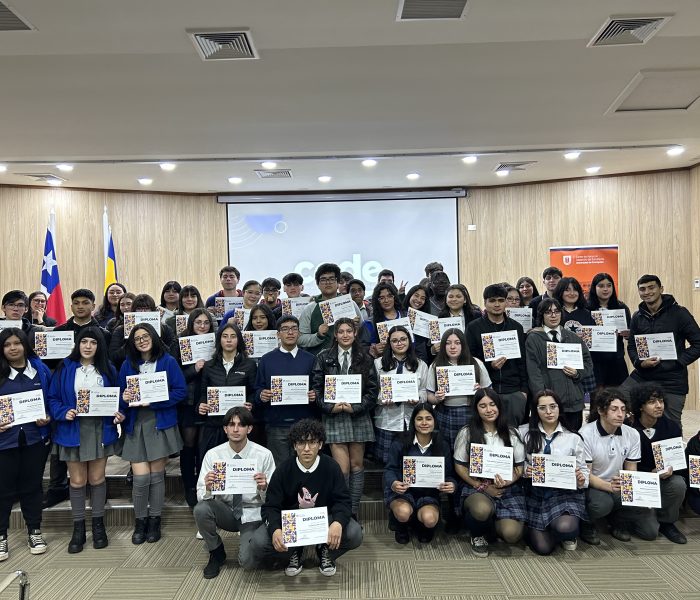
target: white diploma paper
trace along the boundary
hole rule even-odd
[[[297,405],[309,405],[309,400],[308,396],[309,388],[309,376],[271,376],[271,390],[272,394],[271,405],[274,406]]]
[[[242,332],[248,357],[253,358],[259,358],[278,347],[279,341],[277,331],[246,331]]]
[[[521,358],[520,344],[518,338],[518,332],[514,330],[507,330],[509,331],[496,332],[481,334],[482,345],[484,356],[484,360],[488,362],[504,357],[507,359],[514,359]]]
[[[33,422],[42,419],[46,419],[46,416],[43,393],[41,389],[7,395],[0,397],[0,423],[16,425]]]
[[[142,323],[147,323],[151,325],[159,336],[161,335],[161,315],[159,311],[147,312],[144,311],[140,312],[130,312],[124,313],[124,339],[128,338],[135,325]]]
[[[404,317],[396,319],[380,322],[376,325],[378,336],[380,343],[388,343],[389,331],[396,326],[402,326],[407,329],[411,340],[413,340],[413,333],[410,322],[409,317]]]
[[[119,409],[119,401],[120,387],[101,387],[90,389],[80,389],[77,394],[76,409],[78,416],[113,416]]]
[[[436,488],[445,481],[445,472],[444,457],[438,457],[428,456],[416,457],[412,456],[410,457],[403,457],[403,482],[409,484],[410,487],[427,488]]]
[[[386,403],[390,401],[396,403],[412,401],[419,401],[419,397],[417,378],[416,374],[409,373],[407,374],[400,374],[380,375],[380,381],[381,401]]]
[[[38,357],[45,359],[59,359],[67,357],[71,352],[75,344],[73,331],[54,331],[50,332],[40,331],[35,332],[35,351]]]
[[[223,461],[215,461],[212,466],[215,479],[211,486],[211,491],[212,495],[253,494],[257,493],[257,484],[254,479],[254,476],[257,471],[257,464],[255,460],[245,459],[231,459]]]
[[[175,315],[176,334],[178,337],[185,333],[187,326],[189,315]]]
[[[408,316],[412,332],[414,336],[420,336],[426,338],[430,338],[431,335],[430,330],[430,323],[438,320],[438,317],[431,314],[416,310],[410,307],[408,309]]]
[[[462,396],[474,394],[476,384],[475,369],[473,365],[464,365],[462,366],[454,366],[436,367],[436,382],[437,392],[444,392],[446,397],[453,396]]]
[[[531,469],[532,485],[536,487],[559,488],[557,489],[577,490],[576,472],[576,457],[568,456],[545,454],[533,454]]]
[[[618,337],[616,328],[609,326],[581,326],[580,333],[581,338],[591,352],[616,352],[617,348],[617,343]]]
[[[662,473],[670,467],[674,472],[686,469],[688,466],[686,463],[685,448],[681,437],[678,437],[651,443],[651,445],[657,471]]]
[[[22,329],[22,321],[18,320],[0,319],[0,332],[4,329],[13,328]]]
[[[621,488],[621,502],[623,506],[631,506],[655,508],[661,508],[660,481],[658,473],[652,473],[620,470]]]
[[[246,401],[246,390],[245,386],[225,386],[221,387],[207,387],[207,404],[213,409],[208,414],[214,416],[223,416],[231,408],[244,405]]]
[[[355,306],[356,306],[349,293],[332,299],[319,302],[319,308],[325,324],[332,325],[339,319],[345,317],[352,319],[356,318]]]
[[[435,321],[431,321],[429,324],[430,340],[432,344],[440,343],[442,337],[446,330],[454,328],[459,329],[463,331],[463,325],[461,317],[448,317],[446,318],[440,318]]]
[[[215,297],[214,306],[209,308],[213,315],[220,321],[227,312],[243,307],[243,297],[234,296],[232,297]]]
[[[677,360],[677,352],[673,333],[660,333],[656,334],[634,335],[639,360],[643,360],[655,357],[664,360]]]
[[[496,474],[500,475],[506,482],[512,480],[513,466],[513,447],[492,447],[481,444],[472,443],[470,447],[470,459],[469,476],[490,479],[494,479]]]
[[[312,508],[282,511],[282,527],[283,543],[288,547],[296,547],[328,543],[328,531],[329,525],[327,507],[318,507]]]
[[[169,394],[167,376],[167,372],[158,372],[127,376],[126,379],[126,390],[134,392],[133,398],[128,406],[139,406],[169,400]]]
[[[592,316],[596,325],[613,327],[618,331],[624,331],[629,329],[627,322],[625,311],[624,309],[609,309],[601,310],[597,311],[592,311]]]
[[[236,308],[234,314],[233,321],[242,332],[247,325],[249,321],[250,317],[251,309],[240,308]]]
[[[562,369],[566,366],[576,369],[584,369],[582,349],[579,344],[567,343],[561,343],[547,342],[546,350],[547,356],[547,368],[556,369]]]
[[[215,333],[206,334],[180,337],[178,340],[180,350],[181,364],[184,365],[194,364],[200,360],[208,361],[213,357],[215,350]]]
[[[525,334],[532,328],[532,309],[528,307],[521,307],[517,308],[513,307],[508,307],[506,310],[506,315],[510,318],[521,324]]]
[[[297,297],[295,298],[288,298],[281,300],[282,312],[282,316],[294,316],[299,318],[301,313],[308,304],[311,298],[309,297]]]
[[[361,403],[362,393],[362,376],[359,374],[348,374],[346,375],[326,375],[324,389],[324,401],[331,403],[346,403],[350,404]]]

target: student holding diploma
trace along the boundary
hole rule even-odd
[[[481,387],[489,387],[491,383],[487,370],[481,361],[470,354],[465,335],[460,329],[453,328],[445,331],[442,337],[438,353],[428,372],[427,389],[427,398],[430,403],[437,405],[436,412],[438,428],[451,447],[453,447],[458,433],[468,422],[471,415],[470,405],[475,391]],[[472,393],[455,395],[445,391],[436,384],[438,380],[436,375],[438,367],[462,366],[471,365],[474,369],[476,383]]]
[[[688,506],[696,513],[700,515],[700,430],[693,437],[688,440],[686,448],[686,459],[689,469],[686,473],[688,488],[686,498]]]
[[[168,456],[182,450],[182,441],[177,425],[177,404],[186,399],[187,393],[186,383],[178,363],[170,354],[153,327],[147,323],[138,323],[132,330],[126,343],[126,359],[119,372],[119,384],[121,391],[120,411],[126,416],[123,429],[121,457],[130,462],[133,472],[133,486],[132,493],[135,517],[135,526],[131,543],[137,544],[157,542],[161,537],[160,523],[165,491],[165,467]],[[167,396],[151,403],[130,407],[130,403],[139,400],[134,390],[135,376],[163,372],[167,378]]]
[[[173,280],[165,283],[162,289],[158,308],[161,312],[163,321],[173,316],[178,308],[179,306],[179,297],[182,287],[179,282]]]
[[[531,549],[539,555],[550,555],[559,542],[566,551],[576,550],[580,520],[588,521],[583,489],[586,485],[588,472],[585,461],[583,439],[577,433],[570,431],[560,418],[563,414],[561,401],[553,390],[543,390],[535,396],[529,423],[520,427],[521,436],[525,445],[527,466],[524,476],[532,480],[527,498],[528,516],[528,542]],[[575,489],[560,487],[541,487],[535,484],[546,481],[547,472],[541,456],[533,459],[533,455],[546,455],[575,460],[575,470],[571,474]]]
[[[664,392],[660,386],[653,384],[643,384],[631,390],[632,426],[639,431],[641,443],[641,459],[638,470],[645,472],[658,472],[660,481],[661,509],[655,509],[655,515],[659,525],[659,532],[672,542],[679,544],[687,543],[686,537],[675,525],[679,518],[679,512],[686,495],[686,483],[681,474],[686,472],[687,462],[682,441],[682,432],[677,423],[664,416]]]
[[[258,304],[251,309],[250,316],[247,324],[244,329],[246,331],[272,331],[276,330],[276,321],[269,306],[265,304]]]
[[[471,321],[480,317],[481,313],[472,303],[469,293],[465,285],[460,284],[452,284],[447,289],[444,308],[438,314],[438,318],[459,317],[462,323],[461,330],[466,332],[466,327]],[[433,344],[431,351],[435,354],[439,353],[439,348],[437,344]]]
[[[190,357],[191,349],[182,356],[180,337],[187,338],[191,336],[209,335],[213,336],[216,329],[216,323],[213,316],[204,308],[197,308],[189,314],[187,327],[183,334],[174,339],[171,346],[171,352],[180,365],[187,385],[187,397],[184,402],[178,404],[178,423],[183,442],[183,447],[180,453],[180,470],[187,503],[192,509],[197,503],[196,491],[198,468],[203,456],[198,456],[197,448],[199,433],[199,423],[202,419],[197,410],[197,404],[202,394],[201,389],[202,373],[206,360],[202,357],[193,363],[189,362],[196,357]]]
[[[538,302],[538,319],[542,325],[533,329],[528,333],[525,346],[526,352],[526,361],[530,390],[533,396],[544,389],[552,389],[561,400],[567,423],[574,432],[581,427],[584,404],[584,392],[582,380],[593,373],[593,365],[590,353],[584,342],[574,333],[562,326],[562,309],[560,303],[555,299],[547,297]],[[583,369],[567,365],[548,366],[551,352],[556,349],[553,344],[578,344],[582,359]]]
[[[372,326],[370,352],[374,358],[381,357],[387,344],[381,341],[377,329],[377,324],[384,321],[392,321],[406,316],[406,312],[401,310],[401,304],[399,298],[399,294],[393,283],[384,282],[376,285],[372,295]]]
[[[376,402],[378,391],[377,374],[371,357],[360,345],[357,336],[357,327],[353,319],[341,318],[334,325],[334,341],[331,347],[318,354],[312,373],[312,387],[316,394],[316,400],[323,413],[322,419],[333,458],[338,462],[348,485],[352,502],[352,514],[356,516],[364,487],[364,442],[371,442],[375,440],[371,416],[371,411]],[[326,387],[326,376],[361,375],[360,399],[355,403],[345,402],[336,403],[328,401],[328,391]]]
[[[608,310],[623,311],[627,325],[617,329],[617,349],[616,353],[608,352],[598,352],[592,353],[592,357],[597,385],[600,387],[619,386],[627,379],[628,371],[625,359],[624,340],[629,338],[630,311],[626,304],[618,299],[613,278],[607,273],[598,273],[592,278],[588,302],[588,307],[595,319],[595,314]]]
[[[454,449],[455,472],[465,484],[462,488],[461,499],[464,518],[471,535],[471,548],[476,557],[488,557],[488,543],[486,538],[495,523],[495,530],[498,536],[509,544],[517,543],[522,536],[527,515],[525,499],[518,481],[522,474],[525,455],[524,447],[516,430],[508,425],[500,396],[490,388],[477,390],[472,408],[473,413],[469,424],[460,430]],[[495,450],[506,448],[512,449],[512,471],[503,475],[497,473],[494,478],[471,477],[470,472],[487,469],[489,465],[472,450],[472,444],[480,444]]]
[[[401,434],[390,447],[384,473],[384,500],[394,520],[396,543],[407,544],[410,540],[409,525],[412,524],[421,543],[428,543],[432,540],[435,528],[440,521],[440,493],[453,494],[456,489],[456,481],[454,476],[451,451],[448,444],[442,438],[437,430],[433,406],[423,402],[414,406],[410,418],[410,424],[407,432]],[[417,462],[424,458],[428,460],[435,458],[443,458],[442,476],[434,487],[417,487],[410,481],[420,467],[404,463],[406,457],[417,457]]]
[[[165,323],[176,335],[176,337],[183,335],[186,328],[187,318],[192,311],[198,308],[205,308],[199,291],[194,285],[185,285],[180,292],[177,309],[172,316],[166,318]]]
[[[380,387],[378,400],[374,413],[374,422],[376,430],[375,455],[386,466],[392,443],[405,431],[410,427],[410,419],[414,406],[419,402],[425,402],[427,398],[426,388],[428,368],[425,363],[416,356],[408,330],[400,325],[389,330],[389,342],[386,346],[382,357],[375,360],[375,368],[379,377]],[[389,392],[393,394],[393,384],[383,383],[383,377],[414,374],[417,380],[415,392],[411,398],[399,402],[392,397],[388,397]]]
[[[410,309],[423,313],[430,314],[429,290],[425,286],[417,285],[409,289],[405,301],[405,308],[407,315]],[[416,335],[414,330],[414,344],[416,355],[429,366],[435,357],[430,351],[431,344],[429,337]]]
[[[43,554],[48,549],[41,532],[42,510],[42,478],[49,447],[49,436],[48,395],[50,375],[49,369],[35,355],[24,332],[16,327],[0,330],[0,399],[0,514],[0,562],[9,558],[8,529],[13,503],[18,499],[28,532],[28,545],[31,554]],[[24,423],[14,408],[11,395],[40,391],[44,394],[44,417]]]
[[[534,281],[530,277],[524,276],[518,279],[515,286],[519,292],[522,302],[521,306],[528,307],[532,299],[539,296],[539,292]]]
[[[242,309],[250,311],[257,306],[262,295],[262,285],[256,280],[250,280],[245,282],[242,293],[243,301]],[[237,308],[235,308],[225,313],[221,321],[222,324],[226,323],[230,320],[235,317]],[[248,325],[247,321],[244,325]]]
[[[269,482],[265,501],[261,513],[263,523],[254,534],[250,544],[255,566],[271,566],[287,559],[285,574],[291,577],[298,575],[303,569],[302,559],[304,540],[298,538],[305,534],[293,518],[293,523],[285,522],[285,511],[296,511],[297,515],[305,510],[322,512],[325,517],[327,533],[323,537],[323,542],[315,542],[320,574],[329,577],[336,574],[335,561],[346,552],[360,546],[363,537],[361,526],[351,517],[351,503],[344,477],[336,461],[320,452],[325,441],[325,430],[319,421],[304,419],[294,424],[290,430],[290,440],[296,452],[296,457],[291,457],[278,466]]]
[[[68,546],[68,553],[81,552],[86,541],[85,509],[86,501],[86,485],[90,483],[93,547],[99,550],[108,546],[108,540],[104,523],[104,516],[107,491],[105,472],[107,458],[115,454],[115,445],[118,440],[117,424],[124,420],[124,415],[118,411],[119,390],[116,370],[108,360],[106,343],[100,329],[96,327],[86,327],[78,333],[73,351],[59,366],[52,378],[49,394],[50,411],[56,425],[54,437],[60,460],[67,462],[70,479],[70,497],[73,520],[73,534]],[[115,393],[113,411],[108,414],[103,413],[98,416],[89,416],[88,409],[93,409],[91,392],[104,390],[111,387]]]
[[[585,457],[589,470],[589,486],[586,492],[586,508],[590,521],[581,524],[580,536],[587,544],[600,545],[600,539],[595,523],[598,519],[607,518],[611,527],[611,535],[622,542],[631,540],[630,529],[643,540],[653,540],[657,538],[658,525],[649,508],[622,506],[620,470],[635,471],[641,458],[640,436],[638,431],[623,423],[630,408],[626,398],[619,388],[607,388],[596,393],[587,424],[581,428],[580,433],[584,440]]]
[[[132,310],[133,301],[136,296],[133,292],[128,292],[123,294],[117,305],[114,318],[110,320],[105,329],[111,334],[113,333],[116,327],[123,326],[124,318],[124,313],[133,311]]]
[[[244,407],[234,407],[229,409],[223,419],[225,432],[228,441],[209,450],[204,457],[197,485],[198,504],[194,507],[194,518],[209,553],[209,560],[203,571],[203,578],[210,579],[217,577],[226,560],[226,554],[223,541],[216,529],[240,532],[238,560],[244,569],[254,569],[257,565],[251,552],[250,541],[255,531],[262,525],[260,509],[266,498],[267,487],[275,468],[270,451],[247,438],[253,427],[252,413]],[[254,466],[251,474],[248,482],[241,482],[249,488],[237,493],[236,489],[220,491],[228,476],[227,470],[236,466],[237,461]]]

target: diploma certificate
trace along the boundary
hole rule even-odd
[[[547,368],[556,369],[562,369],[566,366],[579,370],[584,369],[582,349],[579,344],[569,343],[561,343],[547,342],[546,350],[547,356]]]
[[[655,508],[661,508],[660,481],[658,473],[652,473],[622,470],[619,472],[621,489],[621,502],[623,506],[631,506]]]
[[[444,392],[446,397],[451,396],[462,396],[474,394],[476,384],[475,369],[473,365],[465,365],[461,366],[457,366],[435,367],[437,392]]]
[[[488,362],[503,357],[507,359],[513,359],[522,358],[518,336],[518,332],[514,330],[507,330],[509,331],[496,332],[481,334],[482,345],[484,356],[484,360]]]
[[[309,388],[309,376],[271,376],[271,391],[272,393],[271,406],[300,405],[309,405],[309,400],[308,396]]]
[[[159,336],[161,335],[161,315],[159,311],[154,311],[152,312],[130,312],[124,313],[124,339],[128,338],[135,325],[142,323],[147,323],[151,325]]]
[[[260,358],[265,354],[277,348],[279,344],[278,336],[276,331],[269,331],[246,331],[242,332],[248,357],[253,358]]]
[[[378,336],[380,343],[388,343],[389,333],[392,327],[398,326],[402,326],[407,329],[411,340],[413,340],[413,334],[409,318],[407,317],[403,317],[397,319],[380,322],[376,325]]]
[[[517,308],[513,307],[508,307],[506,310],[506,315],[510,318],[522,325],[524,333],[527,333],[532,327],[532,309],[528,307],[521,307]]]
[[[407,374],[400,374],[380,375],[380,383],[381,401],[386,403],[390,401],[396,403],[412,401],[419,401],[417,375],[412,373]]]
[[[356,305],[349,294],[345,294],[331,299],[319,302],[319,307],[324,323],[330,326],[334,324],[339,319],[344,317],[353,319],[357,316],[355,310]]]
[[[187,326],[189,315],[175,315],[176,336],[178,337],[185,333]]]
[[[580,333],[581,338],[591,352],[616,352],[617,348],[617,343],[618,337],[616,328],[608,326],[581,326]]]
[[[324,387],[324,401],[337,404],[340,403],[357,404],[361,403],[362,393],[362,375],[358,374],[349,374],[347,375],[326,375]]]
[[[312,508],[282,511],[282,529],[283,543],[288,547],[297,547],[310,545],[325,544],[328,540],[328,533],[329,525],[327,507]]]
[[[103,416],[112,417],[119,409],[119,401],[120,387],[101,387],[92,389],[80,389],[77,394],[76,411],[78,416]]]
[[[445,472],[444,457],[423,456],[419,457],[412,457],[403,457],[403,482],[409,484],[410,487],[429,488],[436,488],[445,481]]]
[[[446,330],[453,328],[459,329],[463,331],[463,325],[461,317],[448,317],[446,318],[440,318],[435,321],[431,321],[429,324],[430,340],[432,344],[440,343],[442,337]]]
[[[251,494],[256,494],[257,490],[257,484],[254,479],[257,469],[257,464],[255,460],[247,459],[229,459],[224,461],[215,461],[212,466],[212,470],[215,479],[211,486],[211,491],[212,495]]]
[[[36,421],[42,419],[46,419],[46,414],[44,402],[43,390],[39,389],[30,391],[7,395],[0,397],[0,423],[5,424],[19,425]]]
[[[592,311],[591,314],[596,325],[613,327],[618,331],[624,331],[629,329],[627,322],[625,311],[624,309],[604,309],[606,310]]]
[[[251,309],[240,308],[236,308],[234,314],[233,319],[234,323],[238,326],[241,331],[243,331],[248,323],[250,317]]]
[[[45,359],[59,359],[67,357],[71,352],[75,344],[73,331],[54,331],[50,332],[38,331],[35,334],[35,351],[38,357]]]
[[[438,320],[438,317],[431,314],[416,310],[410,307],[408,309],[408,316],[411,326],[411,330],[414,336],[420,336],[428,339],[431,337],[430,330],[430,323]]]
[[[220,387],[207,387],[207,403],[212,409],[208,414],[214,416],[223,416],[231,408],[244,405],[246,401],[246,390],[245,386],[224,386]]]
[[[666,471],[669,467],[675,471],[685,470],[688,466],[686,462],[685,450],[682,438],[678,437],[651,443],[656,468],[659,473]]]
[[[492,447],[481,444],[472,443],[470,447],[470,460],[469,473],[470,477],[476,477],[490,479],[494,479],[497,474],[506,481],[512,480],[513,474],[513,447]]]
[[[547,454],[533,454],[531,469],[532,485],[536,487],[559,488],[557,489],[577,490],[576,472],[576,458],[571,456],[566,456]]]
[[[239,308],[243,308],[243,297],[234,296],[232,297],[216,297],[214,301],[214,306],[209,308],[213,315],[220,321],[226,313]]]
[[[208,361],[213,357],[215,350],[215,333],[210,333],[206,334],[180,337],[178,340],[180,350],[181,364],[184,365],[194,364],[200,360]]]
[[[294,316],[298,318],[310,301],[310,297],[297,297],[295,298],[286,298],[281,301],[282,313],[283,316]]]
[[[169,400],[169,394],[167,376],[167,372],[157,372],[127,376],[126,379],[126,391],[133,391],[133,396],[129,406],[140,406]]]
[[[22,321],[18,320],[0,319],[0,332],[4,329],[13,328],[22,329]]]
[[[639,360],[643,360],[656,357],[662,360],[677,360],[677,352],[673,333],[661,333],[657,334],[634,335]]]

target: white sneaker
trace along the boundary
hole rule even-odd
[[[566,551],[575,551],[577,548],[577,539],[572,539],[574,540],[565,540],[561,542],[562,548]]]
[[[202,540],[203,538],[202,534],[198,531],[196,533],[195,538],[199,540]]]
[[[4,536],[0,536],[0,562],[9,559],[9,549],[7,535],[2,535]]]

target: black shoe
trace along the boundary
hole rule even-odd
[[[49,488],[45,495],[43,499],[42,506],[45,509],[52,507],[64,501],[69,499],[69,490],[66,488]]]
[[[196,488],[185,488],[185,498],[187,503],[190,508],[194,508],[198,502]]]
[[[601,541],[596,527],[591,523],[586,523],[581,523],[579,537],[589,545],[600,545]]]
[[[132,543],[136,545],[143,544],[146,540],[146,533],[148,522],[148,518],[141,518],[135,520],[135,524],[134,531],[132,535]]]
[[[687,540],[686,536],[676,527],[674,523],[661,523],[659,527],[659,533],[664,536],[672,542],[678,544],[686,544]]]
[[[336,566],[334,561],[331,557],[329,548],[327,544],[323,544],[317,547],[317,555],[319,559],[319,571],[323,576],[329,577],[335,575],[336,571]]]
[[[611,532],[610,530],[611,536],[620,541],[627,542],[631,541],[631,535],[629,531],[625,526],[616,525],[611,527]]]
[[[155,543],[161,539],[161,517],[149,517],[148,520],[146,541],[149,543]]]
[[[416,536],[419,542],[423,544],[431,542],[434,536],[434,528],[429,528],[425,527],[422,523],[418,523],[416,529]]]
[[[388,527],[390,531],[394,531],[395,532],[399,526],[399,523],[392,511],[389,511],[388,522]]]
[[[102,549],[108,546],[108,539],[104,523],[103,517],[92,517],[92,528],[93,548],[98,549]]]
[[[460,518],[456,515],[452,514],[447,518],[445,526],[445,533],[452,535],[458,534],[460,532],[462,524]]]
[[[71,539],[68,546],[68,553],[74,554],[81,552],[86,541],[86,531],[85,520],[73,521],[73,531]]]
[[[223,543],[214,550],[210,552],[209,560],[203,571],[203,577],[206,579],[212,579],[218,576],[222,567],[225,563],[226,559],[226,555]]]
[[[401,523],[397,521],[395,531],[395,539],[396,543],[403,545],[410,543],[410,533],[409,528],[407,523]]]

